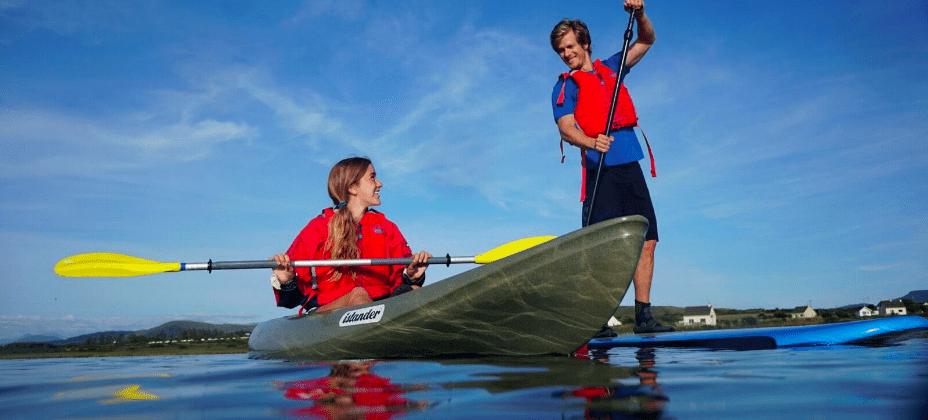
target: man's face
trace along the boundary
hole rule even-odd
[[[557,45],[557,52],[561,59],[570,69],[575,70],[581,69],[584,65],[590,62],[590,55],[585,46],[578,43],[576,34],[572,30],[566,32]]]

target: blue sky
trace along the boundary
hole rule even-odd
[[[399,224],[414,248],[455,255],[475,254],[522,236],[566,233],[579,226],[577,151],[569,149],[567,164],[559,164],[558,135],[550,114],[550,90],[563,65],[547,44],[551,26],[563,17],[586,19],[593,35],[594,56],[618,51],[626,15],[614,1],[566,2],[373,2],[352,0],[291,2],[0,1],[0,340],[28,333],[75,334],[111,328],[147,328],[172,318],[249,323],[287,314],[274,306],[265,271],[184,273],[125,279],[60,279],[51,272],[54,262],[69,254],[108,250],[166,261],[260,259],[285,249],[297,231],[329,201],[324,189],[326,172],[336,160],[352,155],[371,156],[384,183],[382,211]],[[650,181],[661,232],[652,298],[656,305],[750,307],[832,306],[897,297],[928,286],[928,145],[928,6],[923,1],[844,1],[798,2],[653,1],[646,4],[657,33],[657,44],[626,79],[657,156],[659,177]],[[432,267],[430,283],[467,268]]]

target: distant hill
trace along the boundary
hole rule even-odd
[[[11,343],[43,343],[55,341],[63,339],[59,336],[45,335],[31,334],[27,334],[12,340],[6,340],[0,343],[0,345],[3,345]]]
[[[917,303],[925,303],[928,299],[928,290],[914,290],[916,291],[911,291],[906,295],[898,299],[907,299]]]
[[[106,331],[102,332],[99,332],[81,335],[55,341],[49,342],[49,344],[57,345],[80,344],[90,341],[99,341],[104,339],[108,339],[111,341],[118,338],[133,335],[134,331]]]
[[[251,332],[256,324],[215,324],[183,320],[181,321],[171,321],[153,328],[133,331],[104,331],[51,341],[45,341],[51,344],[57,345],[80,344],[90,342],[113,341],[120,341],[132,336],[144,336],[149,338],[178,339],[187,336],[218,336],[239,333]]]
[[[183,336],[184,332],[195,331],[204,331],[223,334],[251,332],[256,324],[213,324],[201,322],[189,321],[172,321],[147,330],[139,330],[135,333],[151,337],[163,336],[170,339],[178,338]]]

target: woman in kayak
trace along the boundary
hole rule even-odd
[[[277,264],[271,280],[278,306],[289,308],[301,306],[303,310],[321,313],[344,307],[360,305],[409,291],[422,286],[425,279],[426,263],[431,256],[426,250],[413,254],[405,239],[396,225],[371,207],[381,205],[380,192],[382,185],[370,160],[362,157],[352,157],[339,162],[331,169],[328,179],[328,192],[334,206],[325,209],[308,223],[297,236],[287,252],[273,257]],[[290,260],[401,258],[412,257],[410,265],[295,268],[290,264]]]

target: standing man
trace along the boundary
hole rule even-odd
[[[553,114],[562,140],[580,148],[583,169],[581,186],[584,226],[617,217],[639,214],[649,219],[649,227],[634,277],[635,295],[635,333],[648,333],[673,331],[672,327],[660,325],[650,311],[650,291],[653,274],[655,246],[658,240],[657,223],[648,188],[638,161],[645,157],[633,129],[637,124],[637,118],[629,95],[623,82],[609,135],[601,134],[606,124],[622,55],[621,50],[604,61],[593,60],[591,38],[586,24],[578,20],[564,19],[555,26],[550,35],[551,46],[570,70],[558,79],[552,93]],[[625,10],[636,9],[637,39],[629,46],[625,67],[626,73],[642,59],[656,40],[654,29],[645,12],[643,0],[624,0]],[[601,154],[605,158],[593,209],[587,220],[593,187]],[[597,336],[615,336],[614,332],[605,327]]]

